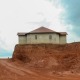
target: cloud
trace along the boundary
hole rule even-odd
[[[0,43],[3,48],[4,49],[13,51],[14,49],[15,44],[19,43],[18,42],[18,40],[17,33],[20,32],[28,32],[41,26],[43,26],[47,27],[56,31],[64,31],[68,32],[69,36],[68,34],[68,42],[70,41],[79,40],[79,37],[78,36],[80,35],[79,30],[80,29],[79,24],[80,26],[79,19],[79,13],[80,13],[79,9],[80,1],[78,0],[0,0],[0,35],[1,43]]]
[[[4,46],[7,50],[11,49],[9,50],[14,50],[15,43],[16,44],[18,43],[18,39],[17,34],[19,32],[28,32],[32,30],[41,26],[45,26],[58,31],[65,31],[63,30],[67,31],[66,30],[63,24],[61,24],[60,20],[60,16],[58,16],[62,13],[63,9],[59,6],[57,8],[56,4],[57,6],[57,2],[55,0],[54,3],[55,4],[53,7],[53,3],[50,2],[46,0],[6,0],[8,1],[4,0],[1,0],[0,3],[0,38],[1,36],[3,43],[4,41]]]
[[[65,23],[73,26],[72,32],[75,34],[77,34],[75,35],[79,37],[80,35],[80,8],[79,10],[80,6],[80,0],[61,0],[61,3],[65,10],[64,19]]]
[[[80,36],[80,9],[79,9],[80,8],[80,0],[47,0],[50,1],[51,3],[54,3],[53,6],[54,6],[55,3],[57,4],[57,7],[58,5],[61,6],[63,8],[63,11],[62,14],[60,16],[62,17],[60,18],[61,20],[60,21],[62,21],[62,23],[66,28],[65,28],[68,33],[68,42],[72,42],[72,41],[80,41],[79,35]],[[54,2],[56,2],[54,3]]]

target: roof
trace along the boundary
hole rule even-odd
[[[61,36],[62,35],[67,35],[67,33],[65,32],[59,32]]]
[[[22,35],[20,36],[26,35],[26,33],[22,33],[22,31],[20,34],[20,32],[16,35]]]
[[[47,33],[56,32],[52,30],[44,27],[40,27],[40,28],[34,30],[28,33]]]
[[[67,33],[65,32],[57,32],[50,29],[43,27],[39,27],[41,28],[38,28],[30,32],[26,33],[19,33],[17,34],[22,36],[23,35],[29,34],[40,33],[57,33],[61,35],[67,35]]]

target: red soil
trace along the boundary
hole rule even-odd
[[[74,43],[62,45],[45,44],[39,44],[33,45],[35,44],[31,45],[30,44],[26,45],[16,45],[13,55],[13,58],[11,59],[4,60],[0,60],[0,80],[28,80],[26,79],[31,80],[80,80],[80,43],[76,42],[78,43]]]

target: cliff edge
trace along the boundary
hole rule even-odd
[[[60,72],[69,71],[73,73],[76,72],[80,72],[80,43],[78,42],[74,43],[66,44],[63,45],[53,44],[29,44],[21,45],[19,44],[15,46],[15,49],[13,54],[13,58],[11,58],[15,61],[18,60],[22,62],[22,63],[26,63],[29,67],[31,67],[39,69],[43,69],[47,71],[58,72]]]

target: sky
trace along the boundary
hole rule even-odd
[[[79,7],[80,9],[80,0],[0,0],[0,57],[10,56],[10,58],[12,54],[16,44],[18,44],[18,38],[17,33],[20,32],[28,32],[41,26],[43,26],[51,29],[57,31],[61,32],[62,31],[64,32],[65,30],[68,34],[67,38],[67,42],[71,42],[78,41],[80,40],[80,30],[79,32],[80,28],[80,20],[79,16],[80,12]]]

